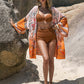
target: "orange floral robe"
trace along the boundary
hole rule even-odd
[[[36,4],[29,12],[25,17],[18,21],[14,24],[13,25],[13,26],[18,33],[20,34],[24,34],[27,28],[29,31],[28,39],[29,41],[29,51],[30,59],[36,59],[36,55],[42,55],[42,53],[40,51],[39,46],[38,46],[36,37],[37,33],[37,24],[36,15],[38,10],[38,6]],[[57,58],[55,59],[65,59],[65,50],[64,37],[68,37],[69,27],[68,28],[67,18],[54,7],[51,7],[53,19],[52,22],[54,25],[57,24],[58,24],[58,25],[60,29],[59,30],[55,30],[57,41],[55,51],[55,55],[53,56]]]

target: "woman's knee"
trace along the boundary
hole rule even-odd
[[[54,62],[54,57],[50,58],[49,59],[50,64],[53,64]]]
[[[43,60],[44,62],[46,65],[49,61],[49,57],[47,56],[46,58],[45,56]]]

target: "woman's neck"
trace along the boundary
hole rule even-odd
[[[42,8],[46,8],[46,4],[42,4]]]

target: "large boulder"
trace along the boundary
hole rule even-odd
[[[66,55],[67,59],[69,62],[70,63],[74,63],[72,64],[76,66],[77,64],[78,68],[80,66],[84,67],[84,44],[83,46],[84,40],[84,8],[83,10],[84,6],[84,2],[82,3],[76,4],[71,6],[65,7],[59,7],[57,8],[58,10],[66,15],[68,19],[69,29],[69,34],[68,38],[65,38]]]
[[[27,38],[27,34],[22,35],[18,34],[8,21],[9,21],[10,17],[11,19],[12,17],[15,22],[18,21],[18,17],[17,19],[16,16],[11,5],[12,4],[10,4],[5,0],[6,1],[0,0],[0,79],[3,79],[21,70],[21,67],[22,69],[25,65],[26,63],[25,59],[26,61],[26,51],[28,47],[28,43],[25,43],[25,40],[28,40],[24,38]]]
[[[53,5],[58,6],[67,6],[79,3],[84,2],[84,0],[51,0],[53,1]]]
[[[14,6],[14,7],[18,9],[19,13],[18,18],[19,16],[19,20],[20,19],[25,16],[36,3],[36,0],[23,0],[25,1],[21,0],[13,0]]]

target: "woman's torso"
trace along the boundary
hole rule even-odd
[[[43,9],[40,7],[39,6],[36,18],[37,20],[37,24],[38,26],[36,27],[43,29],[49,28],[52,27],[52,15],[48,9]]]

